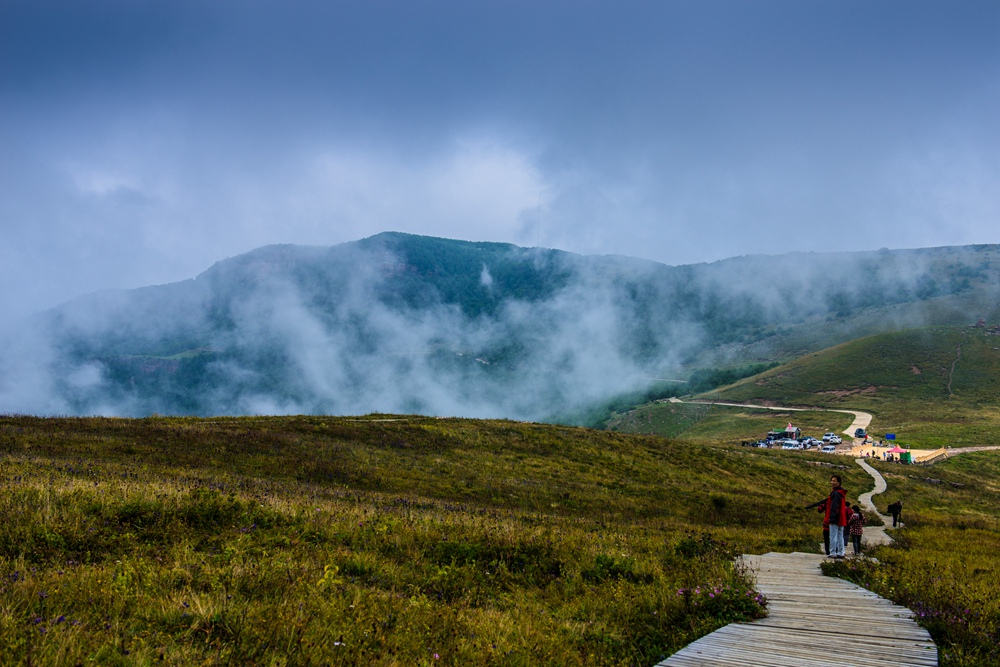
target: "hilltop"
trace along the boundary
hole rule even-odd
[[[377,411],[590,423],[606,403],[631,392],[665,397],[693,372],[781,362],[865,335],[917,325],[967,323],[997,316],[996,286],[1000,283],[1000,250],[995,246],[847,253],[741,257],[708,264],[672,266],[626,257],[576,255],[560,251],[387,233],[332,247],[271,246],[219,262],[193,279],[174,284],[88,295],[42,315],[6,342],[0,364],[0,411],[36,414],[106,414],[136,416],[155,414],[360,414]]]

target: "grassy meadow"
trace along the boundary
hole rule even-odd
[[[686,442],[698,442],[708,444],[723,442],[739,444],[744,441],[755,441],[762,438],[772,429],[783,429],[789,422],[801,429],[804,435],[820,438],[828,431],[840,433],[852,423],[853,417],[848,414],[825,411],[784,411],[691,403],[672,403],[665,401],[639,406],[625,413],[615,415],[607,423],[607,427],[616,431],[682,438]]]
[[[0,418],[0,651],[5,664],[44,665],[238,664],[535,665],[650,665],[718,626],[763,614],[766,605],[730,559],[740,552],[814,550],[819,537],[818,518],[800,508],[823,495],[831,468],[777,452],[676,443],[662,438],[515,422],[371,416],[357,419],[310,417],[200,419]],[[871,483],[857,468],[847,471],[847,486],[863,492]]]
[[[730,559],[737,553],[817,550],[820,518],[801,507],[824,496],[831,472],[841,473],[852,498],[872,487],[871,478],[847,459],[810,452],[783,452],[528,423],[371,415],[354,419],[325,417],[92,419],[0,418],[0,651],[4,664],[45,665],[245,664],[250,665],[651,665],[718,626],[766,614],[766,603]],[[1000,588],[1000,451],[962,455],[928,467],[878,463],[890,486],[879,506],[902,497],[906,527],[873,560],[826,566],[830,574],[847,577],[917,611],[941,648],[941,664],[947,667],[997,665],[1000,610],[994,592]]]
[[[1000,563],[997,558],[1000,548],[1000,450],[960,455],[930,466],[903,466],[878,462],[872,464],[881,470],[890,488],[877,502],[881,510],[896,498],[904,500],[903,529],[892,532],[895,544],[872,551],[876,559],[823,565],[827,573],[848,578],[913,610],[938,644],[942,667],[984,667],[1000,664]]]

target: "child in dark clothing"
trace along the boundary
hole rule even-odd
[[[849,520],[848,527],[854,551],[854,555],[857,556],[861,554],[861,542],[863,534],[863,527],[865,524],[865,518],[857,504],[852,507],[853,513]]]

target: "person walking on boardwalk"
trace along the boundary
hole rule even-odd
[[[828,498],[825,520],[829,523],[830,533],[830,558],[841,559],[845,556],[844,530],[847,519],[846,493],[842,487],[841,476],[833,475],[830,480],[831,492]]]
[[[900,522],[899,518],[901,514],[903,503],[901,500],[898,500],[888,506],[888,513],[892,516],[893,520],[893,528],[897,527]]]
[[[861,553],[861,544],[863,533],[863,528],[865,524],[865,518],[858,505],[853,505],[853,513],[848,524],[848,529],[853,547],[854,556],[859,556]]]

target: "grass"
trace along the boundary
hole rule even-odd
[[[869,476],[840,458],[813,453],[772,451],[536,424],[374,415],[356,419],[309,417],[145,420],[0,418],[0,623],[0,652],[6,664],[137,664],[649,665],[729,621],[758,617],[767,606],[730,559],[738,552],[815,551],[820,538],[818,516],[800,508],[824,495],[831,470],[842,474],[851,497],[872,488]],[[878,463],[890,486],[880,505],[903,497],[905,524],[894,545],[873,551],[877,559],[830,569],[918,611],[940,647],[945,667],[994,665],[997,660],[1000,517],[1000,453],[984,452],[925,467]]]
[[[872,429],[877,434],[896,433],[900,443],[918,448],[994,444],[994,433],[1000,425],[1000,410],[996,398],[1000,391],[1000,336],[988,330],[965,327],[929,327],[868,337],[809,354],[777,368],[709,393],[704,397],[730,401],[768,401],[780,405],[860,409],[874,414]]]
[[[295,664],[648,665],[731,620],[759,617],[765,605],[730,559],[736,552],[813,549],[819,535],[813,514],[798,509],[823,489],[827,470],[774,452],[678,444],[659,438],[513,422],[371,416],[366,418],[100,419],[0,418],[0,650],[6,661],[15,664]],[[863,487],[864,473],[850,471],[848,482]]]
[[[613,430],[629,433],[638,433],[680,438],[687,442],[714,443],[722,442],[737,443],[762,439],[771,429],[783,429],[789,423],[799,427],[804,435],[820,438],[828,431],[840,433],[854,421],[851,415],[826,411],[781,411],[700,404],[659,402],[641,406],[626,413],[614,415],[607,425]]]
[[[940,663],[943,667],[966,667],[996,665],[1000,660],[1000,605],[995,592],[1000,589],[1000,568],[996,556],[1000,546],[1000,452],[983,452],[963,455],[932,466],[906,466],[878,463],[889,485],[881,507],[895,499],[904,499],[904,529],[893,532],[895,544],[873,550],[876,560],[824,565],[825,571],[854,581],[914,611],[920,624],[927,628],[939,647]]]
[[[996,559],[1000,542],[1000,451],[961,455],[929,466],[902,466],[877,462],[890,487],[877,501],[884,513],[890,501],[903,498],[905,529],[894,533],[895,544],[870,551],[876,559],[824,565],[827,574],[845,577],[913,610],[938,644],[943,667],[984,667],[1000,664],[1000,605],[995,592],[1000,589],[1000,568]],[[996,399],[1000,365],[1000,337],[980,329],[941,327],[876,336],[822,351],[707,395],[711,398],[733,401],[766,401],[794,406],[813,405],[867,410],[874,414],[874,432],[896,432],[903,443],[926,447],[997,444],[995,434],[1000,421]],[[625,431],[668,434],[689,442],[736,441],[758,436],[780,420],[791,420],[810,436],[824,429],[839,431],[850,417],[827,412],[764,412],[732,407],[654,403],[617,416],[613,427]]]

